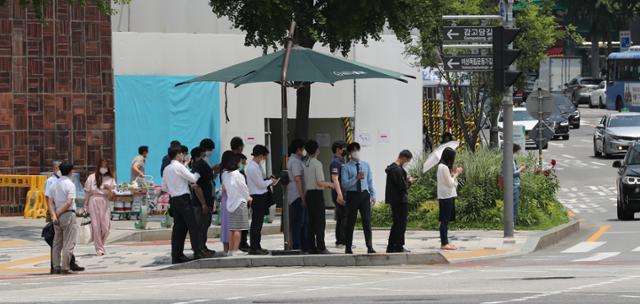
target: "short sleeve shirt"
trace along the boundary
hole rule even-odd
[[[295,177],[304,175],[303,162],[299,157],[295,155],[291,155],[288,161],[288,171],[289,183],[287,186],[287,202],[290,204],[296,200],[302,196],[298,191],[296,186]]]
[[[52,192],[59,179],[56,175],[52,175],[46,180],[44,192],[46,197],[50,198],[52,194]]]
[[[64,176],[59,179],[52,191],[52,196],[56,209],[59,209],[64,206],[64,205],[69,198],[74,200],[69,210],[76,210],[75,197],[76,199],[76,186],[68,177]]]
[[[330,175],[333,176],[338,176],[338,178],[340,178],[342,169],[345,163],[345,159],[342,157],[334,157],[330,165]],[[335,193],[335,190],[332,190],[332,193]]]
[[[324,181],[324,176],[322,163],[316,158],[311,158],[304,163],[304,175],[305,189],[308,190],[323,190],[318,184],[319,181]]]
[[[138,173],[133,169],[134,167],[143,172],[144,174],[145,170],[145,159],[142,155],[138,155],[132,160],[131,169],[131,179],[132,181],[139,177]]]
[[[203,194],[205,197],[206,202],[209,207],[213,207],[213,193],[212,195],[213,187],[213,180],[214,178],[212,169],[204,159],[201,159],[194,163],[192,167],[193,171],[199,173],[200,177],[197,182],[198,186],[203,190]]]

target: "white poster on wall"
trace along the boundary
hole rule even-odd
[[[624,101],[625,105],[640,106],[640,83],[625,83],[624,94]]]
[[[254,145],[257,144],[257,137],[253,135],[249,135],[245,137],[246,141],[246,144],[250,145]]]
[[[526,140],[525,127],[521,125],[514,125],[513,128],[513,143],[519,145],[523,152],[525,150],[526,146]]]
[[[356,142],[357,142],[362,146],[367,146],[371,145],[371,135],[369,131],[359,131],[356,137]]]

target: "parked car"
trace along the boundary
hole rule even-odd
[[[640,212],[640,143],[634,142],[630,147],[623,160],[614,162],[613,167],[618,169],[618,175],[616,183],[617,187],[617,218],[620,220],[634,220],[634,212]]]
[[[566,97],[560,94],[552,94],[557,107],[562,115],[566,117],[569,122],[570,126],[576,129],[580,129],[581,116],[579,111],[573,103]]]
[[[601,108],[601,109],[606,107],[606,90],[607,88],[606,81],[602,81],[599,85],[597,89],[591,92],[590,99],[589,107],[592,108]]]
[[[539,121],[533,118],[532,118],[524,107],[514,107],[513,110],[513,125],[521,125],[525,127],[525,134],[526,140],[525,145],[530,146],[537,147],[537,144],[533,140],[529,138],[529,133],[535,126]],[[499,136],[501,140],[502,138],[503,116],[503,112],[501,111],[498,117],[498,125],[500,134]],[[543,149],[546,149],[548,145],[544,145]],[[500,143],[502,147],[502,140]]]
[[[626,153],[629,146],[633,144],[635,141],[640,140],[640,113],[612,113],[602,117],[594,132],[593,143],[594,155],[606,157],[616,154]]]
[[[572,101],[574,105],[578,106],[580,104],[588,104],[590,101],[592,91],[597,89],[599,85],[602,81],[602,79],[593,78],[589,77],[579,77],[572,79],[569,83],[565,84],[564,95],[568,97]]]

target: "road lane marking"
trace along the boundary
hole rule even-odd
[[[640,247],[638,247],[634,249],[633,248],[632,252],[640,252]]]
[[[564,154],[561,155],[564,157],[570,159],[575,159],[576,157],[570,155]]]
[[[614,257],[620,254],[620,252],[601,252],[593,255],[589,257],[585,258],[577,259],[571,261],[573,262],[594,262],[603,260],[609,258]]]
[[[594,242],[598,240],[610,227],[610,225],[604,225],[600,227],[587,241]]]
[[[581,242],[561,252],[564,253],[583,253],[588,252],[597,248],[605,244],[607,242]]]
[[[603,163],[592,161],[591,163],[597,165],[602,166],[606,166],[608,165]]]

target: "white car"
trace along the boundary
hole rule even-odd
[[[602,81],[599,85],[597,89],[591,92],[589,106],[591,108],[605,108],[606,106],[606,88],[607,86],[606,81]]]
[[[525,107],[514,107],[513,110],[513,125],[521,125],[525,127],[526,143],[527,146],[536,146],[535,142],[529,138],[528,133],[534,128],[539,121],[535,119],[530,116]],[[501,111],[498,118],[498,126],[500,130],[499,138],[500,142],[500,146],[502,146],[502,142],[503,112]],[[546,145],[542,148],[547,149]]]

